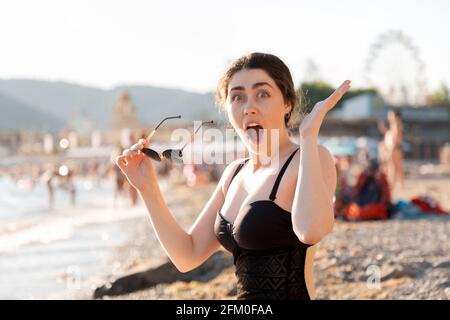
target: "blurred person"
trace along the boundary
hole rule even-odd
[[[335,196],[334,207],[335,217],[339,217],[343,216],[343,211],[346,206],[350,203],[351,197],[352,184],[351,182],[352,180],[350,176],[352,173],[350,169],[353,164],[353,157],[350,155],[345,155],[343,156],[336,156],[334,157],[337,175],[337,182]]]
[[[128,184],[125,176],[115,162],[115,158],[123,153],[123,148],[119,145],[117,145],[111,157],[110,169],[112,173],[113,177],[113,206],[116,207],[118,200],[123,196],[128,194]]]
[[[195,164],[187,164],[183,166],[183,174],[186,180],[186,184],[190,187],[194,186],[196,183],[196,179],[198,171],[197,165]]]
[[[364,169],[358,177],[356,185],[352,187],[345,206],[341,212],[345,219],[352,220],[386,219],[390,217],[392,212],[391,197],[391,192],[385,173],[381,171],[377,160],[371,159],[366,164]]]
[[[378,161],[380,169],[384,171],[387,175],[388,171],[388,164],[389,160],[388,151],[385,144],[385,135],[388,130],[384,121],[382,120],[378,120],[377,124],[378,130],[382,136],[379,142],[378,143],[377,153]]]
[[[137,204],[138,198],[138,193],[136,189],[127,181],[126,182],[126,187],[130,200],[131,206],[135,206]],[[131,131],[130,135],[130,139],[131,143],[136,140],[134,135]],[[143,135],[142,133],[141,136]]]
[[[59,188],[70,193],[71,205],[75,207],[76,197],[76,189],[73,180],[73,171],[68,167],[64,165],[59,166],[57,165],[51,165],[47,171],[42,175],[41,179],[46,185],[48,193],[48,205],[49,209],[54,209],[54,198],[55,188]]]
[[[446,142],[439,150],[439,163],[444,166],[449,166],[450,164],[450,143]]]
[[[388,111],[388,128],[379,122],[379,129],[383,136],[383,140],[378,152],[381,152],[380,161],[386,166],[388,179],[393,190],[398,185],[402,188],[404,184],[404,164],[403,166],[404,156],[402,148],[403,134],[403,126],[400,111]]]

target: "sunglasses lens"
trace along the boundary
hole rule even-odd
[[[163,153],[162,154],[165,159],[170,160],[172,159],[172,152],[173,150],[171,149],[170,149],[163,151]]]
[[[157,152],[151,149],[147,148],[142,148],[141,151],[146,155],[152,159],[156,161],[161,161],[161,158]]]
[[[164,158],[177,163],[183,163],[182,156],[182,151],[177,149],[167,149],[169,150],[165,150],[163,153]]]

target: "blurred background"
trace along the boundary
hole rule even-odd
[[[320,141],[334,155],[338,176],[335,201],[336,229],[317,246],[315,269],[317,299],[446,299],[450,297],[449,275],[450,147],[450,45],[448,39],[450,4],[446,1],[379,1],[370,4],[354,0],[330,1],[279,1],[275,4],[256,1],[86,1],[2,1],[0,5],[0,37],[3,43],[0,64],[0,299],[88,299],[95,298],[178,299],[233,298],[236,290],[231,257],[224,252],[214,256],[201,268],[185,275],[174,272],[151,228],[144,205],[113,162],[114,157],[139,139],[146,136],[164,116],[182,115],[182,119],[166,122],[153,138],[155,149],[163,150],[180,142],[170,140],[175,128],[194,130],[194,121],[215,120],[213,127],[224,132],[224,141],[208,142],[230,159],[245,155],[245,148],[227,124],[227,116],[214,105],[214,89],[230,61],[248,52],[267,52],[279,56],[290,68],[296,86],[303,96],[303,109],[308,112],[316,102],[326,98],[343,80],[352,79],[352,89],[328,115],[320,133]],[[164,195],[178,221],[187,231],[211,195],[226,164],[175,164],[164,161],[156,163]],[[158,276],[158,266],[166,276]]]

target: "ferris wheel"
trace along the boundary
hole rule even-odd
[[[426,103],[427,89],[427,85],[425,75],[425,65],[423,61],[420,57],[419,50],[413,43],[412,39],[399,30],[390,30],[380,35],[377,39],[371,46],[365,62],[364,71],[364,77],[367,85],[376,88],[380,93],[388,104],[396,106],[405,105],[422,105]]]

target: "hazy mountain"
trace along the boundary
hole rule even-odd
[[[155,123],[165,116],[181,114],[184,120],[195,120],[223,119],[225,115],[220,115],[214,105],[214,97],[212,93],[204,94],[194,93],[181,90],[143,86],[125,86],[117,87],[111,90],[106,90],[63,82],[54,82],[35,80],[0,80],[0,94],[5,94],[19,103],[53,117],[53,120],[58,119],[67,125],[75,118],[81,118],[95,123],[99,128],[104,129],[109,128],[111,117],[111,111],[117,98],[122,91],[127,91],[138,111],[138,115],[142,124],[146,125]]]
[[[63,121],[47,113],[38,110],[23,103],[19,102],[12,98],[0,93],[0,129],[36,128],[42,129],[47,131],[52,130],[57,130],[63,127]]]

